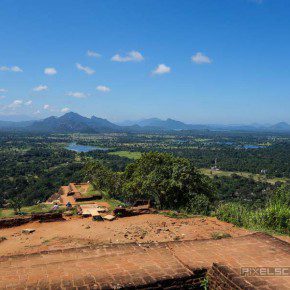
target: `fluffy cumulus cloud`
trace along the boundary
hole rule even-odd
[[[7,108],[15,109],[19,107],[23,104],[23,101],[21,100],[15,100],[7,106],[9,107]]]
[[[159,64],[154,70],[152,73],[155,74],[160,75],[168,73],[170,73],[171,69],[170,67],[165,65],[166,64]]]
[[[55,68],[51,67],[48,67],[44,69],[44,74],[49,75],[53,75],[57,74],[57,70]]]
[[[20,67],[16,66],[10,66],[12,67],[5,66],[1,66],[0,69],[0,71],[4,71],[5,73],[5,71],[12,72],[23,72],[23,71]]]
[[[33,91],[40,92],[40,91],[44,91],[48,90],[48,86],[44,85],[40,85],[38,86],[33,88]]]
[[[100,58],[101,56],[102,55],[94,51],[90,50],[88,50],[87,53],[88,56],[91,57],[96,58]]]
[[[96,87],[97,90],[103,92],[108,92],[112,90],[108,87],[103,85],[100,85]]]
[[[70,111],[71,110],[67,107],[65,107],[61,109],[62,114],[63,113],[66,113]]]
[[[65,95],[76,98],[86,98],[87,96],[87,94],[83,92],[69,92]]]
[[[1,111],[5,111],[7,113],[11,113],[12,111],[14,114],[16,110],[17,112],[19,108],[20,110],[24,109],[24,106],[28,106],[28,107],[32,105],[32,101],[30,100],[24,101],[20,99],[18,99],[14,100],[14,101],[7,105],[2,106],[2,107],[0,106]],[[0,98],[1,100],[1,95]]]
[[[91,75],[95,73],[95,71],[89,67],[81,65],[82,64],[76,63],[76,65],[77,69],[78,69],[85,72],[86,74]]]
[[[208,64],[212,63],[212,60],[207,56],[200,52],[197,52],[196,54],[191,57],[191,61],[197,64]]]
[[[144,60],[144,58],[140,52],[136,51],[131,51],[124,55],[123,56],[119,54],[114,55],[111,59],[112,61],[119,62],[140,62]]]

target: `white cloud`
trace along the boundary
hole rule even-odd
[[[33,101],[29,100],[25,102],[25,105],[29,106],[32,105],[32,102]]]
[[[10,71],[10,68],[6,66],[1,66],[0,69],[0,71]]]
[[[196,63],[197,64],[208,64],[212,63],[212,60],[207,56],[200,52],[197,52],[196,54],[191,57],[192,62]]]
[[[4,93],[8,91],[7,90],[2,88],[0,88],[0,93]]]
[[[70,96],[76,98],[86,98],[87,96],[87,94],[83,92],[69,92],[65,95]]]
[[[16,66],[12,66],[11,69],[11,71],[16,72],[23,72],[23,71],[20,67]]]
[[[23,71],[20,67],[16,66],[9,67],[5,66],[1,66],[0,69],[0,71],[4,71],[19,72],[23,72]]]
[[[43,107],[43,109],[47,110],[51,110],[51,106],[49,104],[45,104]]]
[[[33,112],[33,114],[37,115],[41,113],[40,110],[36,110],[38,111]]]
[[[119,54],[114,55],[111,59],[112,61],[119,62],[139,62],[144,60],[144,58],[140,52],[136,51],[130,51],[132,52],[128,52],[126,55],[122,56]]]
[[[15,109],[23,104],[23,101],[21,100],[15,100],[10,104],[9,103],[8,108]]]
[[[85,72],[86,74],[91,75],[95,73],[96,72],[92,69],[88,67],[84,66],[80,65],[82,64],[76,63],[76,67],[80,70]]]
[[[65,107],[61,109],[62,114],[63,113],[66,113],[70,111],[71,110],[67,107]]]
[[[96,87],[97,90],[103,92],[108,92],[112,90],[108,87],[103,85],[100,85]]]
[[[44,85],[40,85],[38,86],[34,88],[33,87],[33,91],[40,92],[40,91],[44,91],[48,90],[48,86]]]
[[[163,74],[170,73],[171,69],[170,67],[165,65],[166,64],[159,64],[156,68],[156,69],[151,73],[160,75]]]
[[[57,74],[57,70],[55,68],[51,67],[48,67],[44,69],[44,74],[49,75],[53,75]]]
[[[89,51],[88,49],[87,54],[89,57],[100,58],[101,56],[102,55],[98,53],[90,50]]]

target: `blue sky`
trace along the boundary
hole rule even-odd
[[[23,0],[0,0],[0,115],[21,114],[37,118],[53,115],[59,115],[70,110],[88,116],[94,115],[114,121],[152,117],[172,118],[191,123],[272,123],[280,121],[290,122],[290,0],[98,0],[61,0],[55,1]]]

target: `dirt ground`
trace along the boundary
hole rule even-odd
[[[198,217],[199,218],[176,219],[157,214],[149,214],[137,216],[122,218],[112,221],[97,222],[89,218],[74,217],[68,218],[64,221],[45,223],[34,222],[17,227],[5,229],[0,229],[0,236],[7,238],[0,243],[0,255],[6,255],[24,253],[32,253],[42,250],[61,249],[82,246],[92,244],[125,243],[136,242],[140,243],[172,241],[177,240],[186,240],[207,239],[212,238],[213,233],[218,233],[229,234],[233,237],[245,235],[251,232],[236,227],[231,224],[223,222],[211,217],[204,218]],[[23,229],[34,229],[35,232],[28,234],[21,233]]]

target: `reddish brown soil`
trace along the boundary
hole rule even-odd
[[[157,214],[142,215],[117,219],[111,222],[107,221],[101,222],[94,221],[90,218],[73,217],[61,222],[57,222],[43,223],[35,222],[12,228],[0,230],[0,235],[8,239],[1,242],[0,251],[0,255],[4,255],[36,252],[40,250],[59,249],[81,246],[91,244],[126,243],[136,242],[140,243],[155,242],[162,242],[178,240],[191,240],[208,239],[212,238],[212,234],[216,232],[229,234],[233,237],[242,236],[251,232],[236,227],[231,224],[219,221],[215,218],[199,218],[177,219],[167,217]],[[35,229],[35,232],[30,234],[23,234],[22,229]]]

